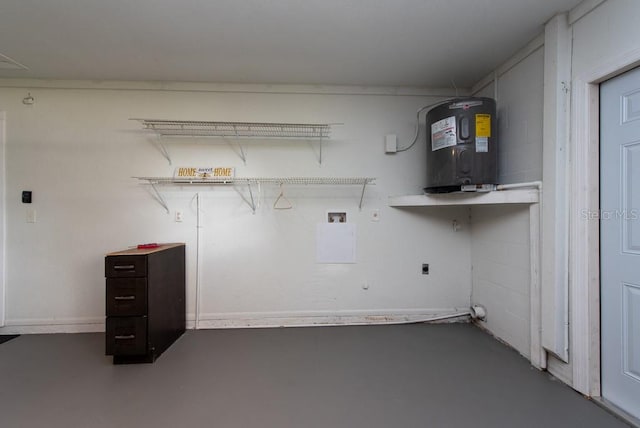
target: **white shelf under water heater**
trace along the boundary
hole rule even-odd
[[[451,206],[495,205],[504,204],[535,204],[539,203],[540,197],[540,191],[535,187],[531,188],[509,188],[487,192],[458,192],[435,194],[427,194],[392,196],[389,197],[389,206],[398,208],[405,207]]]

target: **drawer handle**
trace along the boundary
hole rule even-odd
[[[114,265],[113,269],[116,270],[133,270],[135,269],[135,265]]]
[[[117,335],[113,338],[116,340],[130,340],[135,339],[135,335]]]
[[[129,295],[131,296],[116,296],[115,295],[114,300],[121,301],[129,301],[134,300],[137,298],[133,295]]]

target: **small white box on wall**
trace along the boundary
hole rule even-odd
[[[322,264],[341,264],[356,263],[356,225],[352,223],[318,223],[316,233],[316,262]]]
[[[390,134],[385,136],[385,153],[396,153],[397,151],[397,136],[394,134]]]

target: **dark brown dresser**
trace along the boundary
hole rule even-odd
[[[185,332],[185,245],[181,243],[173,243],[145,249],[131,249],[107,254],[105,258],[106,293],[106,355],[113,355],[113,364],[142,363],[151,363],[177,339]]]

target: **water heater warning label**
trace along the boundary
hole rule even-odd
[[[491,114],[475,114],[476,122],[476,137],[491,137]]]
[[[434,123],[431,126],[431,133],[432,151],[434,151],[456,145],[457,141],[456,134],[456,120],[454,115]]]

